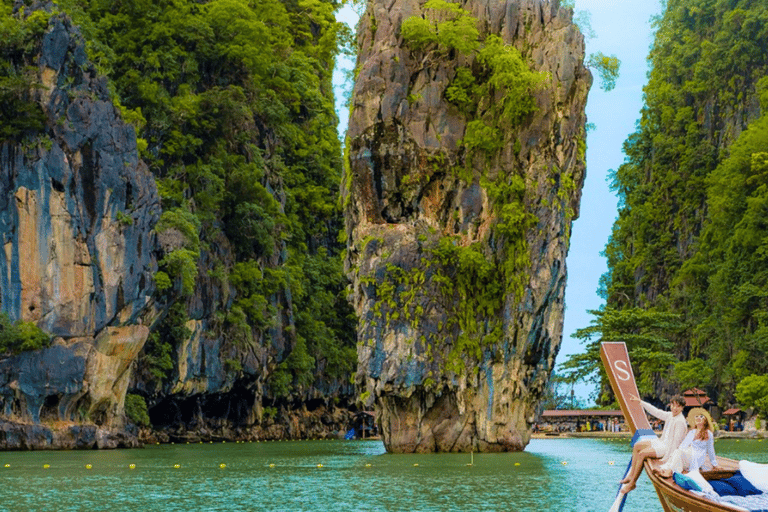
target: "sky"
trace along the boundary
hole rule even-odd
[[[595,77],[586,108],[588,120],[595,127],[587,134],[587,174],[581,197],[580,217],[574,222],[567,262],[568,275],[565,298],[566,307],[561,348],[556,361],[558,365],[566,361],[568,356],[583,352],[584,348],[579,339],[570,337],[577,329],[589,326],[592,318],[586,311],[598,309],[605,302],[597,293],[600,278],[607,270],[605,258],[601,256],[610,235],[612,226],[617,216],[617,196],[610,190],[609,174],[624,162],[623,143],[635,128],[643,104],[642,89],[647,81],[647,58],[653,38],[652,17],[661,14],[661,0],[575,0],[575,12],[587,11],[594,37],[586,40],[586,55],[598,52],[618,57],[621,62],[619,77],[613,90],[605,93],[599,86],[599,78]],[[593,385],[577,384],[574,388],[575,396],[585,405],[593,405],[589,395],[594,391]],[[348,118],[343,98],[337,98],[340,134],[345,132]],[[339,18],[354,27],[358,16],[349,6],[339,11]],[[349,61],[340,61],[338,68],[349,69],[355,64]],[[343,81],[342,74],[336,73],[335,84]]]

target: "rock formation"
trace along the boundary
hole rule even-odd
[[[592,76],[584,66],[583,38],[571,20],[572,12],[556,3],[542,0],[471,0],[457,4],[411,0],[371,0],[358,28],[359,56],[347,140],[348,160],[342,185],[348,238],[347,268],[353,283],[353,302],[360,320],[357,383],[368,406],[374,405],[387,450],[397,452],[522,450],[528,443],[535,410],[547,383],[561,341],[567,254],[571,223],[576,218],[585,171],[585,103]],[[478,29],[477,37],[456,41],[470,24]],[[527,76],[531,80],[520,87],[514,85]]]
[[[109,78],[99,76],[86,55],[84,39],[63,10],[73,3],[17,2],[9,28],[20,30],[0,51],[0,115],[5,122],[22,112],[31,112],[30,121],[0,124],[0,229],[4,250],[0,258],[0,301],[10,320],[35,324],[54,339],[51,347],[0,352],[0,449],[99,447],[135,444],[136,438],[123,424],[126,394],[139,411],[146,404],[150,425],[138,435],[154,440],[319,438],[344,434],[354,422],[354,385],[348,381],[355,355],[350,306],[344,302],[337,235],[343,221],[328,197],[326,208],[305,193],[298,203],[281,173],[308,155],[305,188],[320,196],[337,185],[342,161],[335,127],[331,85],[333,15],[321,5],[323,23],[302,14],[313,37],[290,44],[290,25],[275,40],[280,52],[264,51],[255,67],[248,51],[242,50],[243,69],[229,61],[227,42],[220,44],[219,24],[242,18],[240,11],[211,16],[207,9],[194,7],[183,22],[176,7],[157,5],[159,15],[135,12],[133,4],[106,10],[84,5],[70,13],[81,25]],[[296,59],[280,73],[306,72],[310,86],[297,98],[262,77],[271,59],[285,59],[284,51],[309,54],[322,45],[321,66]],[[138,135],[145,138],[147,163],[180,192],[162,212],[154,177],[137,153],[137,132],[122,120],[120,110],[145,121]],[[322,209],[319,228],[306,230],[292,217],[298,236],[288,245],[285,214],[294,215],[304,201]],[[139,85],[157,94],[147,100],[127,74],[143,74],[151,58],[132,66],[135,48],[160,56],[162,71]],[[172,75],[164,57],[170,54],[165,39],[184,48],[184,68],[200,73]],[[205,45],[186,39],[196,18],[206,25],[212,19]],[[292,106],[275,118],[260,101],[272,94]],[[194,96],[195,119],[167,114]],[[201,162],[209,176],[200,180],[178,176]],[[289,135],[292,122],[311,135],[297,147]],[[199,190],[209,178],[222,197],[243,186],[242,197],[222,199],[214,189]],[[293,268],[307,260],[327,266],[298,275]],[[126,14],[139,30],[111,24],[117,12]],[[327,302],[335,308],[324,318],[301,308],[325,309]],[[257,6],[250,10],[242,3],[254,26],[261,26]],[[144,37],[156,27],[169,37],[151,41]],[[238,177],[242,184],[221,179],[225,172]],[[261,36],[243,36],[257,46]],[[7,83],[21,85],[7,94]],[[203,208],[201,196],[213,196]],[[213,57],[207,43],[222,55]],[[315,338],[313,326],[325,331]],[[179,146],[169,158],[168,146]],[[142,413],[128,420],[146,420]]]
[[[4,247],[0,257],[0,294],[3,312],[13,320],[32,322],[57,338],[51,348],[24,352],[0,361],[0,405],[3,418],[20,424],[5,424],[0,434],[0,445],[10,448],[134,445],[137,439],[123,432],[123,406],[131,368],[150,331],[141,321],[154,289],[155,237],[152,229],[159,217],[160,205],[154,179],[138,156],[135,129],[124,122],[108,91],[106,78],[98,76],[93,65],[87,60],[82,38],[65,15],[53,15],[42,37],[34,69],[36,86],[29,99],[41,107],[45,126],[35,136],[3,142],[0,152],[0,238]],[[91,427],[74,427],[79,433],[50,431],[38,422],[68,422],[90,421]]]

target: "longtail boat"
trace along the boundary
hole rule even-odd
[[[631,395],[640,396],[637,387],[625,342],[602,342],[600,355],[614,393],[618,400],[627,425],[634,437],[638,433],[653,433],[646,413],[639,402],[628,400]],[[654,472],[661,464],[658,459],[645,459],[644,469],[654,487],[665,512],[727,512],[745,511],[745,509],[714,501],[706,496],[685,489],[676,484],[673,478],[665,478]],[[731,477],[739,468],[739,461],[717,456],[718,467],[711,471],[702,471],[701,475],[707,480],[714,480]]]

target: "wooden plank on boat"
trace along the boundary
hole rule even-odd
[[[628,426],[633,435],[637,429],[652,429],[647,416],[640,403],[629,399],[631,395],[639,396],[635,378],[629,358],[625,342],[602,342],[600,354],[610,382],[624,415]]]

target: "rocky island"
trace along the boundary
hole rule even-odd
[[[571,11],[552,2],[534,0],[495,2],[478,0],[462,2],[370,1],[358,29],[359,50],[346,144],[347,158],[342,188],[347,234],[347,270],[353,283],[355,312],[359,315],[357,382],[366,405],[375,408],[387,450],[397,452],[522,450],[528,442],[537,404],[545,389],[561,341],[568,244],[572,222],[576,218],[585,171],[585,104],[592,76],[584,66],[583,38],[571,19]]]

